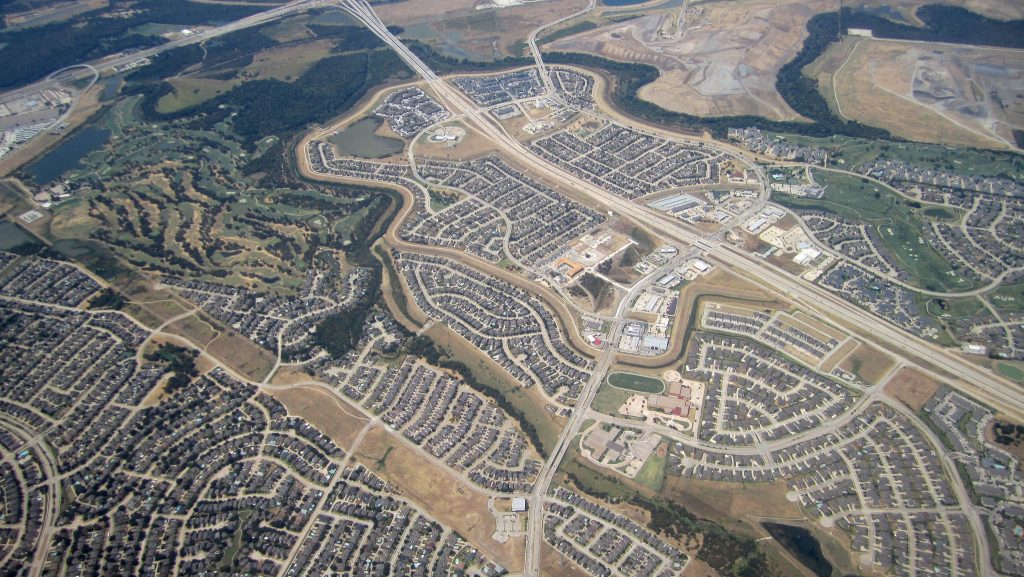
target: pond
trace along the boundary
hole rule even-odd
[[[109,130],[94,126],[89,126],[77,132],[65,140],[44,156],[26,168],[25,171],[36,184],[43,185],[50,183],[59,178],[68,171],[83,168],[82,159],[90,153],[103,147],[107,142],[111,134]]]
[[[366,117],[347,127],[340,132],[330,137],[330,141],[336,146],[341,154],[365,158],[383,158],[401,153],[404,148],[404,142],[398,139],[379,136],[374,132],[382,125],[383,119],[372,117]]]
[[[819,543],[807,529],[795,526],[776,523],[762,523],[763,527],[789,552],[800,562],[819,577],[831,577],[833,570],[832,564],[824,557]]]
[[[101,79],[99,83],[103,88],[101,96],[101,101],[108,101],[116,98],[119,93],[124,75],[120,74]]]
[[[6,251],[23,244],[36,242],[36,240],[13,223],[5,221],[0,221],[0,250]]]

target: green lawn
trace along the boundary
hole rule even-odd
[[[816,169],[811,172],[815,181],[827,189],[824,199],[814,199],[779,197],[776,201],[791,208],[825,210],[852,220],[863,222],[875,228],[882,243],[899,265],[911,275],[911,283],[924,289],[949,291],[970,289],[974,285],[970,280],[951,274],[951,264],[924,239],[925,217],[921,215],[925,209],[916,208],[908,204],[902,197],[883,187],[865,179],[825,170]]]
[[[921,214],[926,217],[944,220],[959,220],[961,216],[960,212],[952,208],[935,206],[924,208],[921,212]]]
[[[996,369],[998,373],[1012,380],[1020,382],[1024,382],[1024,367],[1016,363],[1000,362],[996,364]]]
[[[660,455],[657,449],[649,457],[635,477],[636,482],[649,488],[656,492],[660,492],[664,483],[666,456]]]
[[[999,287],[985,296],[992,305],[1001,310],[1016,311],[1024,310],[1024,285],[1020,284],[1016,285],[1004,285]]]
[[[633,373],[619,372],[608,374],[607,382],[614,387],[640,393],[653,393],[655,394],[663,392],[665,388],[664,383],[659,379],[645,376]]]
[[[632,395],[632,392],[612,386],[606,382],[600,388],[592,403],[591,407],[596,411],[607,414],[618,415],[618,410],[628,397]]]

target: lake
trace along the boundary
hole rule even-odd
[[[99,84],[104,87],[101,96],[101,101],[108,101],[114,99],[119,93],[124,75],[120,74],[105,78],[99,81]]]
[[[363,158],[382,158],[401,153],[404,148],[404,142],[398,139],[382,137],[374,133],[381,126],[383,119],[372,117],[366,117],[347,127],[339,133],[330,137],[330,141],[336,146],[341,154]]]
[[[62,142],[40,159],[27,167],[25,171],[36,184],[43,185],[53,182],[69,171],[83,168],[82,160],[91,152],[101,149],[107,142],[111,134],[109,130],[93,126],[89,126],[77,132]]]
[[[807,529],[795,526],[776,523],[762,523],[763,527],[789,552],[802,564],[812,571],[819,577],[831,577],[833,570],[832,564],[824,557],[819,543]]]

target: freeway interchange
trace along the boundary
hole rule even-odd
[[[449,325],[523,383],[536,384],[557,411],[569,417],[543,462],[524,452],[525,442],[499,411],[480,409],[487,402],[455,380],[411,359],[376,389],[373,363],[362,352],[352,379],[314,385],[357,402],[358,419],[367,421],[354,445],[379,423],[404,434],[402,443],[425,459],[437,459],[451,478],[493,498],[516,494],[529,500],[522,575],[540,577],[543,543],[574,555],[570,532],[598,526],[610,511],[553,485],[560,466],[581,439],[594,432],[593,421],[624,429],[634,427],[668,441],[668,468],[676,475],[700,480],[787,480],[791,495],[825,527],[846,522],[866,564],[879,564],[892,551],[907,551],[905,558],[884,563],[897,574],[917,575],[925,568],[922,560],[939,556],[951,575],[995,575],[985,522],[958,470],[993,458],[967,434],[956,440],[964,449],[952,455],[941,448],[949,441],[921,424],[919,416],[886,398],[882,381],[838,397],[841,414],[811,411],[812,425],[779,439],[763,431],[729,430],[728,419],[708,420],[713,441],[652,422],[642,424],[593,409],[594,401],[621,353],[612,345],[625,330],[634,300],[682,264],[700,258],[821,319],[863,342],[874,343],[898,358],[893,371],[911,366],[954,385],[927,408],[936,423],[982,427],[992,412],[969,396],[1018,419],[1024,412],[1024,392],[1008,380],[934,344],[912,336],[820,286],[783,271],[726,240],[730,230],[768,207],[765,170],[744,152],[712,141],[685,140],[652,126],[630,126],[595,109],[573,111],[638,140],[655,139],[660,153],[652,164],[706,165],[710,179],[713,160],[725,154],[757,176],[757,198],[729,224],[710,233],[637,201],[625,187],[593,179],[521,142],[484,106],[434,72],[388,30],[367,1],[300,0],[154,49],[82,65],[91,75],[188,43],[199,42],[313,7],[338,6],[367,26],[404,60],[451,115],[431,111],[412,133],[407,167],[334,158],[325,144],[311,142],[299,150],[300,162],[318,176],[395,186],[422,203],[429,188],[445,187],[470,197],[448,212],[431,210],[427,218],[405,209],[388,237],[404,281],[429,320]],[[684,249],[628,288],[612,314],[599,315],[610,344],[585,359],[573,352],[575,323],[565,311],[581,311],[559,286],[550,292],[565,300],[555,306],[512,283],[486,277],[504,259],[533,274],[541,270],[552,245],[562,245],[604,218],[605,213],[627,218]],[[706,369],[733,401],[754,413],[770,406],[729,390],[740,362],[800,382],[783,384],[766,377],[749,381],[763,395],[830,394],[828,373],[815,367],[802,373],[767,349],[713,331],[703,320],[697,329]],[[246,337],[276,343],[276,372],[292,339],[306,338],[323,313],[312,293],[305,302],[283,302],[272,315],[247,309],[249,297],[218,285],[179,284],[187,298],[224,322],[273,326],[271,334],[259,327]],[[683,557],[633,523],[618,520],[613,523],[629,535],[616,540],[614,529],[590,532],[591,548],[624,575],[630,568],[681,565]],[[414,155],[417,135],[452,121],[462,122],[498,148],[498,155],[469,163],[424,161]],[[54,467],[43,447],[37,457],[48,481],[39,558],[43,557],[61,499]],[[534,30],[528,38],[544,97],[564,106],[536,42],[539,32],[595,9],[593,0],[585,9]],[[456,251],[461,217],[498,222],[494,231],[481,226],[472,251]],[[288,551],[287,566],[297,572],[305,553],[318,550],[317,532],[305,528],[301,548]],[[481,448],[500,441],[500,451],[462,455],[453,448],[472,427]],[[375,319],[372,348],[399,334],[387,320]],[[918,524],[928,525],[950,544],[946,552],[928,542]],[[469,414],[450,405],[425,403],[445,395],[475,407]],[[978,464],[980,480],[999,486],[998,474]],[[428,436],[442,422],[456,422],[443,438]],[[549,364],[537,370],[523,359],[545,357]],[[22,90],[39,91],[57,80],[53,77]],[[487,183],[471,190],[459,187],[473,180]],[[272,392],[271,371],[259,386]],[[631,565],[614,556],[628,550]],[[884,537],[889,529],[899,534],[892,543]],[[432,257],[417,255],[430,244]],[[680,179],[696,174],[679,168]],[[349,289],[360,289],[358,273]],[[403,393],[386,395],[386,385]],[[225,290],[234,300],[223,306]],[[16,431],[28,442],[32,432]],[[718,438],[740,439],[732,446]],[[226,383],[236,376],[218,375]]]

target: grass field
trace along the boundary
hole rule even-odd
[[[331,44],[319,41],[268,49],[256,55],[251,64],[238,70],[234,77],[227,80],[199,75],[175,77],[168,80],[175,91],[164,96],[157,102],[157,110],[162,113],[175,112],[204,102],[230,90],[246,81],[261,79],[275,79],[287,82],[298,77],[318,61],[330,55]]]
[[[817,138],[785,134],[771,133],[772,137],[781,137],[786,141],[794,144],[831,149],[830,162],[845,170],[856,171],[864,164],[883,156],[890,159],[900,160],[926,168],[947,170],[961,174],[978,176],[1007,177],[1017,179],[1024,178],[1024,156],[1002,152],[919,143],[899,143],[869,140],[838,136],[826,138]]]
[[[656,492],[660,492],[665,482],[665,466],[667,457],[667,453],[664,440],[648,458],[634,479],[638,483]]]
[[[998,373],[1012,380],[1019,382],[1024,382],[1024,367],[1021,363],[997,362],[995,366]]]
[[[618,416],[618,409],[625,401],[630,396],[635,393],[615,387],[606,382],[602,384],[591,405],[593,410],[606,414]]]
[[[621,372],[616,372],[608,375],[607,382],[614,387],[640,393],[660,393],[664,391],[665,387],[663,382],[659,379],[645,376],[633,373]]]
[[[272,389],[267,392],[283,404],[291,415],[295,415],[310,423],[347,451],[351,450],[354,441],[367,421],[360,411],[339,397],[315,387],[309,386],[287,389]]]
[[[895,364],[895,360],[890,356],[882,351],[870,345],[862,343],[839,364],[841,368],[855,375],[868,384],[877,384],[881,378],[889,372]]]
[[[1016,285],[1003,285],[986,295],[987,300],[998,309],[1008,311],[1020,311],[1024,310],[1024,284]]]
[[[968,279],[950,274],[952,269],[948,261],[923,238],[924,224],[920,209],[909,206],[902,198],[886,188],[850,175],[822,170],[813,170],[812,174],[817,183],[826,188],[824,199],[778,198],[779,203],[795,208],[828,211],[852,220],[866,223],[876,229],[885,249],[891,254],[894,259],[911,277],[912,284],[931,290],[965,290],[973,287],[973,283]]]

